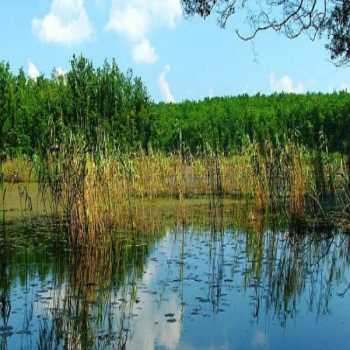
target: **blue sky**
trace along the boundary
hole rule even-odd
[[[0,33],[0,60],[9,61],[13,70],[23,67],[28,74],[34,77],[39,72],[49,75],[55,67],[62,71],[68,70],[69,60],[74,53],[78,54],[82,53],[93,61],[96,66],[102,64],[105,58],[110,59],[114,56],[122,70],[132,68],[136,74],[142,77],[146,84],[152,97],[157,101],[180,101],[184,99],[200,99],[207,96],[265,93],[284,90],[290,92],[323,91],[325,92],[347,88],[350,84],[350,68],[336,68],[329,60],[328,54],[324,47],[325,41],[311,42],[305,37],[291,41],[275,33],[262,33],[252,42],[242,42],[234,34],[234,23],[229,23],[225,31],[218,26],[214,17],[204,21],[199,18],[183,19],[179,0],[2,0],[0,4],[0,22],[2,27]]]

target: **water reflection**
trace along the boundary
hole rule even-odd
[[[76,254],[68,250],[64,235],[64,228],[53,221],[38,217],[25,222],[13,221],[0,228],[0,349],[209,349],[213,348],[270,349],[294,349],[298,344],[296,338],[300,339],[301,348],[348,348],[346,324],[350,308],[347,298],[349,291],[349,237],[339,232],[321,232],[296,235],[283,228],[283,223],[269,222],[244,205],[239,207],[236,203],[201,203],[170,208],[163,204],[159,207],[150,206],[140,223],[131,233],[120,228],[105,244],[84,248]]]

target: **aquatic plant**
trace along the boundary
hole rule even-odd
[[[68,132],[65,142],[57,145],[57,150],[48,152],[41,157],[38,176],[43,189],[49,192],[57,212],[61,214],[68,224],[72,245],[77,246],[84,242],[109,239],[109,234],[115,229],[121,226],[131,229],[141,227],[147,211],[145,203],[150,200],[162,197],[174,197],[181,201],[188,197],[203,196],[214,198],[228,196],[252,200],[257,210],[275,213],[282,211],[288,215],[293,224],[304,225],[308,219],[323,216],[326,212],[325,193],[335,202],[346,201],[348,197],[346,175],[338,166],[338,157],[330,158],[322,162],[323,171],[327,180],[320,191],[314,164],[314,153],[295,140],[286,139],[281,142],[266,141],[262,143],[248,140],[240,152],[226,156],[217,151],[213,151],[208,147],[207,152],[194,155],[183,151],[167,154],[150,150],[147,154],[142,150],[127,153],[113,147],[107,138],[93,150],[89,147],[84,136],[77,136]],[[326,159],[327,153],[321,155]]]

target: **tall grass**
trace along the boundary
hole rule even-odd
[[[256,205],[258,209],[263,210],[270,208],[273,210],[278,210],[282,207],[287,210],[290,215],[300,217],[305,216],[305,200],[307,194],[311,189],[310,167],[308,163],[308,153],[305,148],[289,141],[281,145],[273,145],[270,141],[263,144],[254,143],[250,146],[252,171],[249,175],[253,183],[252,187]]]
[[[347,189],[346,170],[338,156],[330,156],[325,150],[316,156],[318,164],[315,168],[315,154],[292,140],[285,140],[280,143],[250,141],[236,154],[228,156],[212,151],[196,155],[182,152],[167,154],[151,151],[147,153],[141,150],[136,152],[122,153],[112,147],[107,142],[103,143],[95,150],[88,149],[83,138],[70,136],[61,144],[42,156],[35,166],[39,180],[44,190],[49,190],[56,210],[68,223],[71,243],[77,245],[86,242],[95,242],[108,239],[108,233],[122,226],[133,230],[142,229],[148,215],[146,202],[155,198],[166,197],[182,199],[197,196],[206,196],[212,198],[226,196],[239,196],[252,201],[258,211],[268,211],[277,212],[283,210],[294,223],[305,222],[309,215],[319,218],[319,214],[324,214],[324,193],[330,194],[334,203],[339,207],[344,205],[348,213],[349,193]],[[319,176],[321,165],[323,179],[320,185]],[[153,222],[155,231],[158,223]]]

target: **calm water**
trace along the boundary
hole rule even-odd
[[[38,216],[21,218],[9,212],[10,219],[0,226],[0,349],[248,349],[349,349],[350,287],[350,237],[337,232],[294,236],[281,224],[274,225],[263,223],[250,214],[243,219],[235,215],[235,203],[228,203],[213,212],[206,203],[197,204],[187,211],[188,218],[172,220],[173,214],[162,216],[164,224],[158,226],[153,234],[142,232],[133,233],[117,232],[113,243],[105,247],[94,248],[74,254],[68,250],[60,228],[51,220]]]

